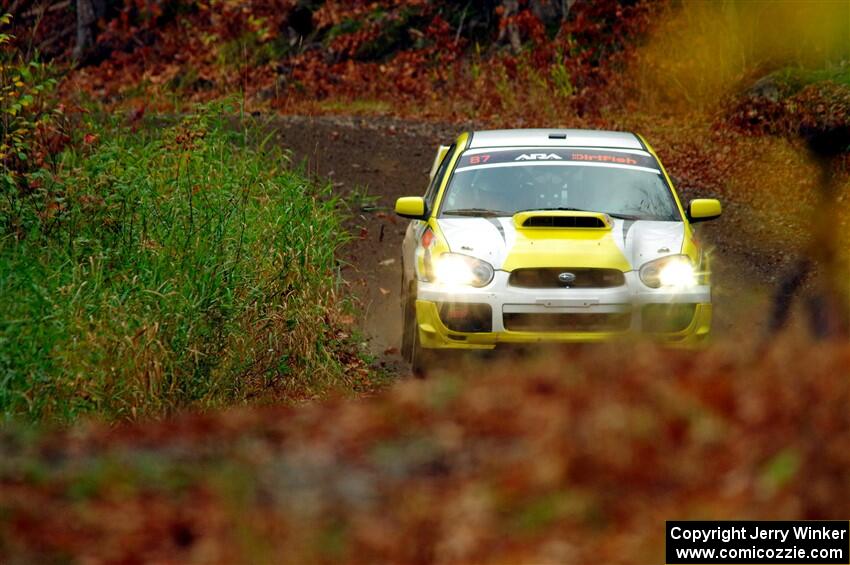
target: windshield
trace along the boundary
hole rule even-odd
[[[479,149],[465,152],[459,160],[441,207],[441,216],[510,216],[524,210],[581,210],[607,213],[613,217],[637,220],[681,221],[672,195],[654,158],[642,152],[633,153],[607,150],[549,148],[526,149]]]

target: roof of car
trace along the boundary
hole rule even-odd
[[[628,132],[574,129],[506,129],[504,130],[493,130],[475,131],[472,135],[472,139],[469,148],[505,147],[596,147],[646,150],[645,146],[635,134]]]

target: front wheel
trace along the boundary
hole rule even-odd
[[[419,333],[416,318],[415,303],[413,299],[407,298],[404,305],[403,316],[402,355],[410,363],[413,374],[419,378],[424,378],[427,374],[427,368],[430,355],[429,351],[421,347],[419,339]]]

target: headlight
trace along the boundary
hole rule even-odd
[[[454,253],[444,253],[433,259],[433,269],[434,281],[440,284],[451,286],[466,286],[483,287],[490,283],[494,275],[494,269],[489,263],[466,255]]]
[[[695,270],[689,258],[684,255],[672,255],[648,262],[641,267],[639,274],[643,283],[652,288],[669,287],[678,287],[678,288],[695,286],[697,282]]]

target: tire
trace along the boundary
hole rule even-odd
[[[403,310],[403,321],[402,344],[401,352],[403,357],[409,362],[414,376],[418,378],[424,378],[427,374],[427,368],[430,357],[430,352],[420,346],[419,333],[416,320],[415,300],[406,293]]]
[[[419,340],[419,335],[418,328],[415,328],[412,349],[412,353],[410,361],[412,373],[417,378],[422,379],[427,378],[430,365],[432,361],[432,351],[421,347]]]
[[[406,287],[404,277],[404,269],[402,266],[402,275],[400,287],[400,295],[401,299],[400,304],[402,312],[402,331],[401,354],[404,359],[408,361],[412,358],[412,350],[415,331],[415,321],[411,325],[411,318],[415,319],[415,303],[412,298],[408,287]]]

